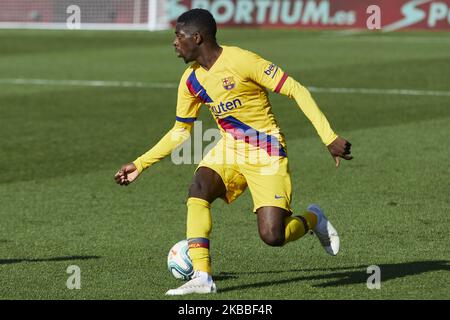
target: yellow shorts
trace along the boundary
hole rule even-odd
[[[201,167],[207,167],[213,170],[221,176],[226,188],[226,193],[224,200],[229,204],[242,194],[248,186],[252,196],[254,205],[254,213],[259,207],[270,206],[279,207],[291,212],[291,180],[287,157],[275,156],[269,156],[266,151],[254,148],[249,150],[248,144],[238,142],[230,143],[225,139],[221,139],[216,146],[210,150],[199,164],[197,170]]]

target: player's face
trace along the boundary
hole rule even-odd
[[[183,28],[183,26],[177,23],[175,32],[176,36],[173,44],[178,57],[182,57],[186,64],[187,63],[195,60],[196,54],[195,56],[197,45],[193,35],[187,30]]]

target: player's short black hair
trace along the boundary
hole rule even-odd
[[[212,14],[208,10],[196,8],[191,10],[187,11],[177,18],[177,23],[183,23],[187,27],[191,27],[195,29],[203,35],[203,36],[208,37],[213,40],[216,40],[217,27],[216,22]]]

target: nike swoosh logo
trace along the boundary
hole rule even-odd
[[[279,196],[275,195],[275,199],[280,199],[285,197],[283,196]]]

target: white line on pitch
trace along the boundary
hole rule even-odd
[[[450,96],[450,91],[437,91],[423,90],[401,89],[384,89],[362,88],[329,88],[311,87],[307,88],[312,92],[338,93],[357,94],[367,94],[390,95],[399,95],[422,96]]]
[[[121,87],[140,88],[163,89],[170,89],[177,88],[179,84],[171,83],[143,82],[123,81],[82,80],[61,80],[39,79],[0,79],[0,84],[21,85],[44,85],[67,86],[98,87]],[[314,87],[307,87],[311,92],[326,93],[349,94],[361,94],[384,95],[395,95],[418,96],[450,96],[450,91],[423,90],[409,89],[387,89],[365,88],[336,88]]]
[[[0,79],[0,84],[25,85],[44,85],[67,86],[72,86],[95,87],[122,87],[153,88],[157,89],[172,88],[176,88],[178,85],[171,83],[152,83],[144,82],[122,81],[113,81],[91,80],[61,80],[39,79]]]

